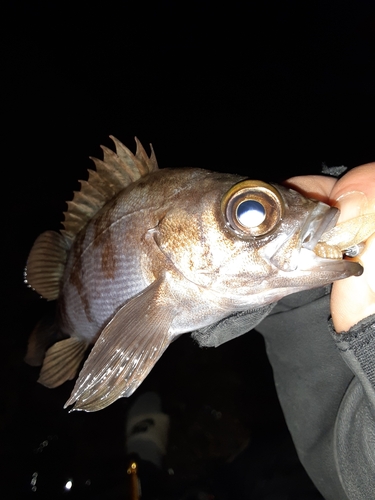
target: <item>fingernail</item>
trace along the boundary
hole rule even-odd
[[[340,210],[340,215],[339,222],[348,220],[363,214],[368,204],[368,200],[366,195],[360,191],[352,191],[344,194],[337,199],[335,204]]]

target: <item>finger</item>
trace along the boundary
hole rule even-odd
[[[375,200],[375,161],[355,168],[351,170],[340,179],[333,185],[330,197],[333,200],[337,200],[343,195],[347,193],[357,191],[362,192],[370,199]]]
[[[368,213],[375,213],[375,163],[369,163],[355,168],[350,171],[334,185],[330,196],[332,204],[336,206],[340,209],[340,222]]]
[[[323,202],[328,203],[330,199],[331,191],[332,193],[333,188],[337,182],[337,178],[313,175],[308,176],[296,176],[289,179],[283,183],[286,186],[296,190],[300,192],[309,198],[313,198]]]
[[[336,332],[346,331],[363,318],[375,313],[375,235],[367,240],[365,248],[356,259],[364,266],[364,273],[359,277],[354,277],[334,283],[331,296],[331,312]],[[331,194],[331,203],[337,206],[341,210],[340,222],[368,213],[375,213],[375,163],[370,163],[351,170],[334,185]]]
[[[375,234],[366,242],[366,249],[362,254],[359,260],[364,268],[364,273],[358,277],[351,277],[341,281],[338,281],[333,284],[331,296],[331,313],[332,319],[335,329],[338,333],[347,331],[358,322],[364,318],[375,313],[375,284],[374,280],[375,272]]]

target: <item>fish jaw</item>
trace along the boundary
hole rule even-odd
[[[336,255],[331,257],[322,257],[313,251],[302,248],[300,253],[301,263],[299,270],[301,272],[309,272],[318,274],[323,272],[327,279],[327,284],[334,281],[347,278],[353,276],[360,276],[363,272],[363,267],[357,262],[352,261],[337,257]]]
[[[284,296],[295,292],[329,284],[337,280],[362,274],[363,270],[362,266],[355,262],[344,259],[344,252],[336,244],[336,240],[332,242],[325,235],[330,235],[335,227],[340,214],[338,209],[317,200],[305,200],[304,204],[300,206],[304,213],[297,223],[293,220],[284,222],[284,229],[273,239],[266,243],[259,253],[264,261],[268,264],[272,278],[263,280],[263,289],[270,288],[266,294],[267,300],[278,300]],[[286,203],[288,203],[288,192],[278,185],[278,188],[283,195]],[[298,195],[294,191],[293,196]],[[337,236],[337,231],[333,232]]]
[[[179,202],[160,222],[153,232],[153,238],[158,249],[184,278],[202,289],[209,290],[220,307],[238,310],[265,305],[297,291],[328,285],[334,281],[361,274],[363,268],[358,264],[343,259],[343,252],[331,252],[323,255],[316,251],[322,236],[336,225],[340,211],[324,203],[306,198],[296,191],[277,185],[271,185],[278,191],[285,208],[278,224],[273,231],[260,237],[246,236],[242,237],[228,225],[220,204],[226,190],[231,189],[230,183],[239,179],[230,180],[220,190],[212,189],[208,185],[201,189],[204,194],[192,204],[190,198],[186,206]]]
[[[342,274],[342,276],[335,279],[340,279],[352,276],[358,276],[362,274],[363,268],[358,262],[347,260],[342,257],[354,257],[361,253],[366,244],[364,244],[375,232],[375,214],[365,214],[336,225],[327,225],[323,232],[319,228],[313,238],[314,242],[318,240],[315,246],[309,244],[305,245],[303,250],[308,249],[314,250],[312,254],[304,252],[302,257],[303,263],[303,268],[313,270],[319,267]],[[331,211],[336,210],[331,207]]]
[[[318,202],[316,208],[306,222],[305,227],[305,232],[302,232],[301,237],[300,263],[299,268],[301,271],[322,272],[331,274],[333,282],[334,281],[352,276],[358,276],[362,274],[363,268],[359,263],[344,259],[343,249],[345,248],[345,244],[341,246],[337,244],[337,237],[331,240],[329,236],[335,228],[340,227],[336,223],[341,212],[335,207],[330,207],[324,203]],[[337,236],[337,230],[333,233]]]
[[[306,208],[305,217],[298,224],[291,226],[286,225],[286,231],[266,244],[260,251],[263,262],[268,266],[269,276],[265,276],[260,280],[252,280],[252,290],[248,297],[243,296],[238,303],[240,309],[247,302],[248,306],[257,307],[275,302],[290,294],[301,291],[331,284],[332,282],[354,276],[360,276],[363,272],[363,267],[357,262],[345,259],[345,253],[338,248],[324,236],[330,234],[335,227],[340,214],[339,210],[324,203],[308,199],[309,204]],[[324,239],[324,252],[321,246]],[[337,231],[333,232],[337,237]]]

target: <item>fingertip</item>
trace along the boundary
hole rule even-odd
[[[330,196],[332,190],[337,181],[337,179],[330,177],[314,175],[309,175],[305,176],[298,176],[292,177],[286,180],[283,184],[288,187],[300,192],[306,196],[323,202],[328,203]]]
[[[339,223],[355,218],[365,213],[368,208],[368,199],[364,192],[360,191],[350,191],[345,193],[338,197],[335,203],[335,206],[340,209],[340,214]]]
[[[331,200],[337,200],[347,193],[356,191],[363,192],[373,204],[373,208],[375,208],[375,162],[353,168],[342,177],[333,187],[331,194]]]

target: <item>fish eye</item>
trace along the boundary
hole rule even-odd
[[[240,182],[232,187],[223,197],[221,206],[223,214],[228,225],[239,235],[244,237],[249,236],[263,236],[271,232],[278,224],[282,217],[283,209],[283,201],[278,191],[272,186],[261,181],[249,180],[245,180]]]

